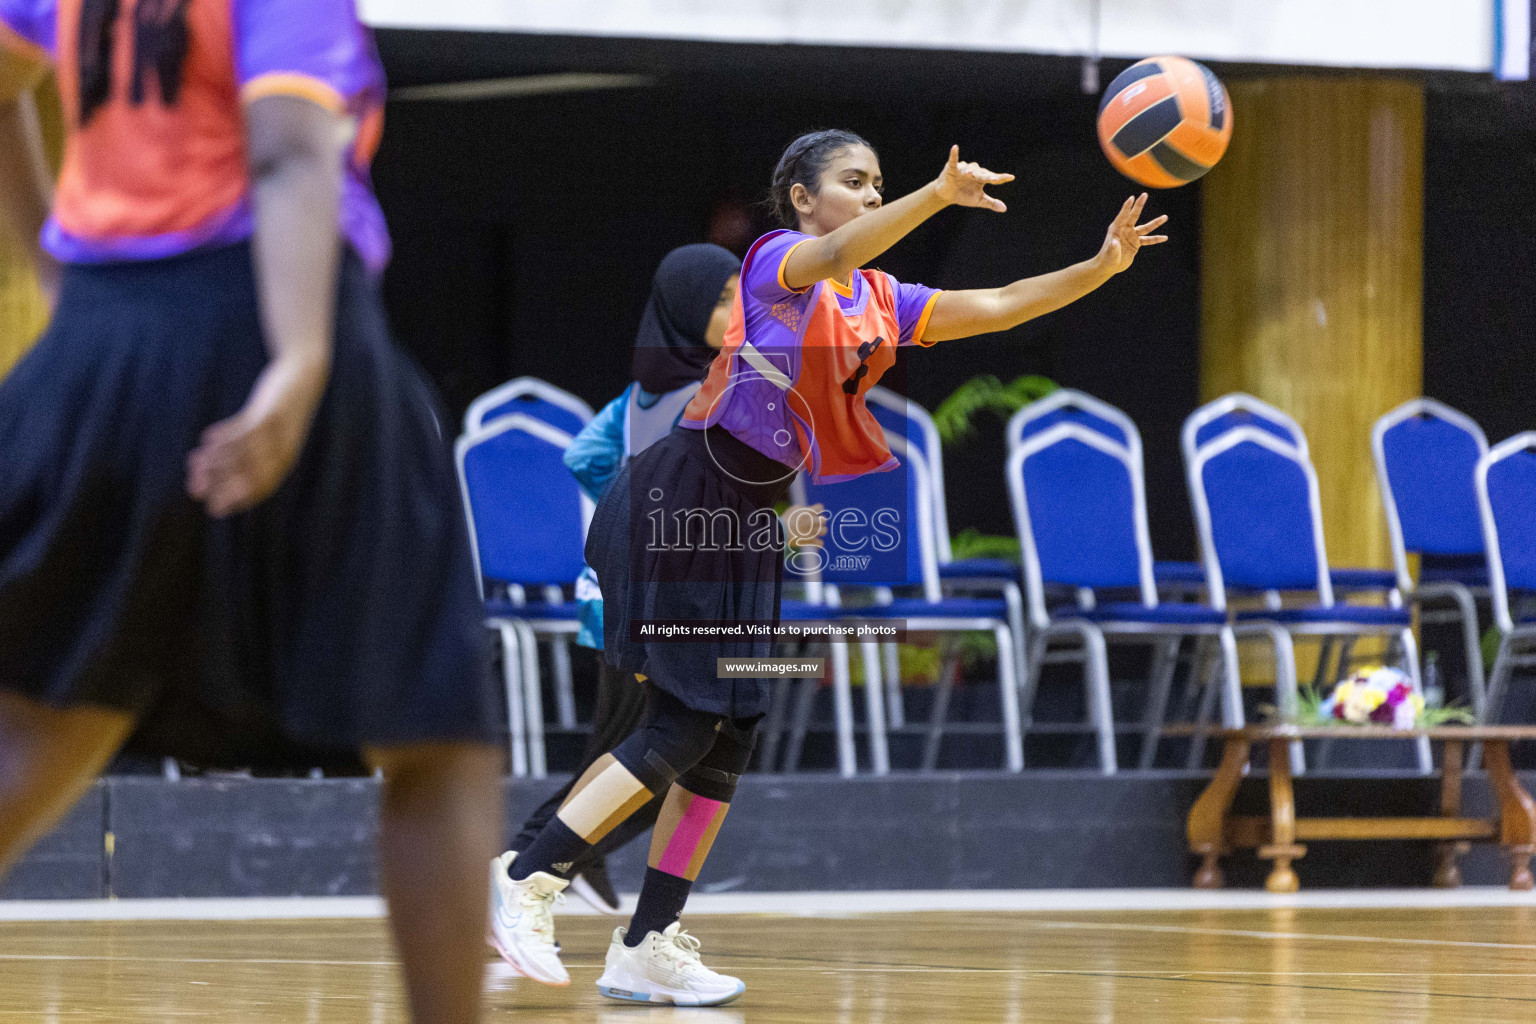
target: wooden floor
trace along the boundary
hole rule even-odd
[[[490,975],[486,1020],[625,1024],[767,1022],[793,1024],[932,1024],[936,1022],[1189,1024],[1193,1022],[1342,1022],[1494,1024],[1536,1018],[1536,909],[1535,905],[1470,909],[1281,910],[1108,913],[937,913],[806,919],[760,916],[702,916],[691,922],[711,965],[746,979],[747,993],[737,1004],[711,1011],[637,1007],[602,1000],[594,986],[611,925],[591,917],[560,919],[559,934],[574,983],[562,991]],[[122,1024],[212,1020],[259,1024],[383,1024],[405,1020],[382,922],[374,920],[0,923],[0,1024],[113,1021]]]

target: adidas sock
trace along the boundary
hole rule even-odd
[[[512,861],[508,868],[508,875],[515,881],[525,880],[534,873],[541,871],[569,880],[571,865],[591,850],[591,846],[556,816],[547,824],[531,844]]]
[[[651,931],[662,932],[679,920],[692,888],[693,881],[653,868],[648,868],[635,912],[632,917],[624,943],[629,948],[637,947]]]
[[[652,790],[611,754],[606,754],[588,768],[556,814],[510,866],[509,875],[514,881],[523,881],[535,872],[543,871],[570,880],[573,866],[591,852],[593,847],[633,813],[652,800]],[[657,789],[662,789],[667,782],[659,777],[652,781]]]

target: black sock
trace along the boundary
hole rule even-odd
[[[679,920],[691,890],[692,881],[648,867],[636,909],[624,941],[627,947],[634,948],[652,931],[661,932]]]
[[[514,859],[508,869],[509,876],[515,881],[525,880],[533,873],[541,871],[569,880],[572,864],[592,849],[590,845],[557,817],[550,820],[531,844]]]

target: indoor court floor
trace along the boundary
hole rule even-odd
[[[598,1023],[928,1024],[932,1022],[1188,1024],[1192,1022],[1501,1023],[1536,1018],[1536,906],[1535,902],[1481,907],[1200,909],[1181,911],[838,913],[809,917],[751,914],[698,916],[687,922],[704,943],[705,961],[748,982],[740,1001],[715,1010],[633,1006],[602,1000],[594,988],[612,922],[586,916],[560,918],[559,935],[574,982],[564,990],[506,978],[495,963],[487,986],[487,1020]],[[386,1024],[405,1021],[382,919],[238,920],[7,921],[0,924],[0,1024],[90,1022],[141,1024],[203,1020],[295,1024]]]

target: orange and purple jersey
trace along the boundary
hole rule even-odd
[[[852,273],[849,288],[827,279],[799,291],[785,284],[784,267],[792,250],[811,236],[783,229],[759,238],[745,257],[737,299],[721,353],[712,364],[703,386],[685,411],[681,426],[697,429],[718,425],[746,444],[786,465],[806,468],[818,483],[839,481],[897,466],[882,430],[865,405],[864,395],[895,361],[895,347],[921,343],[939,291],[926,286],[904,283],[881,271],[862,269]]]
[[[79,96],[81,0],[0,0],[0,44],[55,63],[66,115],[66,144],[53,214],[44,231],[43,244],[58,259],[72,264],[168,258],[197,248],[243,241],[253,229],[242,104],[265,96],[288,95],[309,99],[347,117],[355,131],[347,151],[339,229],[375,273],[388,261],[390,245],[384,219],[369,183],[369,165],[382,133],[385,80],[370,31],[358,21],[353,0],[119,0],[113,32],[109,96],[81,125]],[[152,75],[135,99],[135,10],[148,4],[184,5],[189,44],[176,97],[167,104]]]

